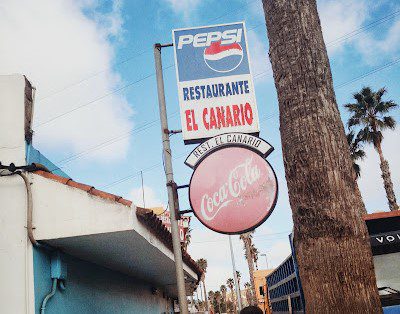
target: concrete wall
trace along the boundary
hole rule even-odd
[[[26,190],[22,178],[18,176],[0,177],[0,280],[0,313],[33,313],[33,290],[32,247],[27,237],[26,228]],[[24,132],[25,110],[25,78],[21,75],[12,75],[8,76],[0,76],[0,161],[7,166],[12,162],[19,166],[25,164],[25,137]]]
[[[51,298],[46,307],[46,313],[68,314],[75,313],[85,314],[86,313],[106,314],[115,313],[121,314],[126,313],[136,313],[140,314],[153,313],[172,313],[172,301],[163,297],[162,293],[152,294],[151,285],[91,263],[86,262],[64,254],[63,258],[67,264],[67,268],[66,291],[60,291],[59,288],[53,298]],[[35,298],[35,313],[40,313],[41,304],[46,294],[50,292],[51,288],[50,267],[50,255],[43,250],[34,248],[34,276]]]

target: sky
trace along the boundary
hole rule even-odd
[[[242,21],[246,22],[261,128],[260,136],[268,141],[276,150],[267,158],[277,173],[279,185],[279,196],[276,208],[268,220],[255,231],[254,240],[256,247],[268,257],[260,256],[259,268],[277,267],[290,253],[288,235],[293,227],[282,159],[279,125],[278,103],[268,56],[268,42],[261,0],[151,0],[143,1],[45,0],[41,1],[3,0],[0,4],[0,74],[22,73],[26,75],[37,89],[34,117],[34,146],[76,180],[133,200],[137,205],[142,205],[141,170],[143,175],[146,206],[166,205],[167,200],[161,153],[161,141],[154,63],[152,47],[155,42],[171,43],[171,29]],[[344,123],[348,117],[342,105],[352,101],[352,94],[366,85],[376,89],[386,86],[389,98],[400,104],[400,4],[396,1],[344,0],[319,0],[318,7],[324,36],[331,64],[337,101]],[[195,258],[206,258],[209,263],[206,280],[208,289],[217,290],[232,274],[227,236],[218,234],[207,229],[193,217],[191,225],[193,230],[189,253]],[[371,146],[365,146],[367,157],[361,164],[361,177],[358,182],[368,212],[387,211],[388,207],[380,173],[378,155]],[[179,110],[172,48],[162,50],[167,105],[170,129],[180,129]],[[192,171],[182,162],[195,146],[184,145],[181,135],[177,134],[171,140],[175,179],[178,184],[188,184]],[[383,152],[390,165],[395,191],[400,201],[400,165],[397,160],[400,129],[384,133]],[[242,274],[244,284],[249,278],[242,245],[236,235],[233,240],[237,268]],[[181,208],[189,208],[187,191],[180,193]],[[400,122],[400,109],[392,114]]]

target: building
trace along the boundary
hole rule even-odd
[[[391,212],[383,212],[366,215],[365,218],[370,237],[372,251],[373,255],[376,278],[382,305],[384,309],[384,313],[400,313],[400,211],[393,211]]]
[[[273,272],[266,276],[269,299],[270,299],[270,305],[272,313],[304,313],[304,298],[302,292],[300,281],[294,255],[290,254]]]
[[[22,75],[0,76],[0,163],[0,229],[0,299],[1,313],[172,313],[177,295],[174,259],[171,234],[150,210],[137,207],[130,201],[118,196],[98,190],[93,187],[72,180],[32,146],[32,133],[31,124],[34,105],[34,90],[27,79]],[[203,273],[187,253],[183,252],[184,269],[187,293],[191,295]],[[12,165],[23,166],[38,162],[21,176],[12,171]]]
[[[271,314],[269,298],[268,299],[267,287],[266,278],[269,274],[273,272],[273,269],[268,269],[264,270],[255,270],[254,273],[254,280],[256,292],[257,302],[258,300],[258,306],[262,309],[265,314]]]
[[[392,211],[369,214],[364,217],[368,229],[373,257],[376,279],[384,314],[394,314],[400,313],[400,211]],[[289,313],[290,307],[293,313],[303,313],[305,303],[297,267],[295,251],[294,251],[292,235],[289,238],[292,250],[292,254],[287,257],[272,273],[266,276],[267,283],[272,313]]]

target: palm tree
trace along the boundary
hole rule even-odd
[[[258,258],[259,252],[257,248],[255,247],[254,243],[252,243],[251,248],[251,252],[253,260],[257,270],[258,270]]]
[[[203,285],[204,295],[204,300],[206,304],[206,310],[209,311],[209,304],[207,300],[207,295],[205,283],[205,276],[208,264],[206,259],[202,258],[201,258],[196,261],[196,262],[200,268],[203,272],[201,279]]]
[[[227,289],[225,285],[221,285],[220,288],[220,290],[222,297],[223,304],[225,304],[225,313],[227,310]]]
[[[234,309],[235,314],[237,310],[237,308],[235,299],[234,286],[234,279],[230,278],[229,278],[226,283],[229,288],[231,292],[232,304],[233,302]]]
[[[336,101],[328,55],[323,37],[316,0],[290,1],[262,0],[269,41],[269,53],[279,104],[280,129],[283,159],[294,228],[294,247],[305,300],[305,313],[382,313],[373,265],[372,254],[367,230],[361,213],[365,208],[354,175],[344,129]],[[354,292],[364,297],[354,299]]]
[[[215,294],[211,289],[208,293],[208,300],[211,305],[211,308],[214,308],[214,298]]]
[[[236,271],[236,275],[238,283],[238,292],[240,293],[238,293],[240,300],[240,304],[242,304],[241,288],[240,287],[241,273],[238,271]]]
[[[381,170],[389,206],[391,211],[400,209],[397,204],[388,163],[384,158],[381,145],[382,145],[383,136],[382,131],[388,129],[395,129],[396,122],[392,116],[387,115],[388,111],[395,109],[398,105],[392,101],[385,101],[381,98],[387,93],[386,88],[382,88],[375,92],[369,87],[363,87],[361,91],[354,94],[353,96],[356,101],[355,103],[350,103],[345,105],[346,109],[352,114],[348,121],[349,129],[357,125],[360,129],[356,137],[362,141],[368,143],[372,143],[379,154]]]
[[[191,240],[191,233],[192,229],[190,228],[189,227],[186,233],[184,243],[183,241],[182,246],[183,250],[187,251],[188,245],[190,244]]]
[[[362,144],[360,139],[355,135],[354,131],[350,130],[346,135],[350,150],[350,155],[353,162],[353,168],[355,172],[356,176],[356,178],[359,178],[361,173],[361,169],[359,164],[356,162],[359,160],[363,160],[365,157],[365,153],[363,149],[362,148]]]
[[[244,233],[240,235],[240,239],[244,242],[245,257],[247,261],[249,271],[250,281],[252,287],[251,291],[252,297],[252,301],[249,305],[256,305],[257,303],[255,290],[254,275],[254,260],[252,252],[252,234],[255,232],[253,231],[245,233]]]
[[[248,304],[250,305],[252,301],[251,284],[248,282],[247,281],[244,285],[246,292],[246,299]]]
[[[214,299],[216,303],[218,310],[219,313],[222,313],[221,308],[221,300],[222,296],[220,291],[216,290],[218,291],[215,291],[214,295]]]

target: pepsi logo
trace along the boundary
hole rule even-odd
[[[204,50],[204,60],[207,66],[212,70],[217,72],[224,73],[232,71],[238,67],[241,63],[243,59],[243,49],[239,43],[234,43],[226,45],[221,45],[221,41],[212,42],[211,45]]]

